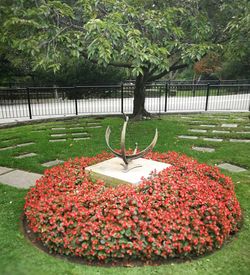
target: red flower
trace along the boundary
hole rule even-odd
[[[31,229],[38,233],[38,237],[50,250],[60,254],[73,255],[83,257],[89,260],[114,261],[122,258],[131,259],[152,260],[171,257],[181,257],[191,255],[200,255],[219,247],[229,238],[231,234],[237,231],[242,218],[240,207],[234,192],[234,187],[231,179],[221,174],[217,168],[198,163],[197,161],[174,152],[164,153],[150,153],[147,158],[172,164],[172,166],[158,174],[152,174],[152,179],[144,179],[138,186],[122,185],[116,187],[106,187],[104,182],[100,180],[94,181],[85,173],[84,168],[95,163],[110,158],[111,154],[105,152],[95,157],[86,158],[77,158],[61,165],[45,171],[44,175],[27,194],[25,205],[25,213]]]

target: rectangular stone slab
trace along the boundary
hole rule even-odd
[[[196,151],[205,152],[210,152],[210,153],[215,151],[215,149],[214,148],[202,147],[197,147],[193,146],[192,149]]]
[[[86,167],[85,170],[90,173],[91,176],[95,179],[99,179],[116,184],[126,183],[127,184],[137,184],[141,182],[142,177],[146,178],[150,177],[150,173],[155,170],[158,173],[163,170],[171,166],[172,165],[160,162],[142,158],[139,158],[131,162],[128,167],[136,167],[132,169],[125,172],[122,165],[123,163],[122,159],[117,157],[110,159],[94,165]],[[137,167],[137,165],[141,167]]]
[[[38,155],[35,153],[28,153],[14,157],[16,159],[24,159],[22,158],[32,157]]]
[[[8,173],[14,170],[15,169],[0,166],[0,175]]]
[[[0,176],[0,182],[4,184],[5,184],[19,188],[28,188],[31,186],[35,185],[37,179],[39,179],[42,175],[36,173],[32,173],[20,170],[15,170],[8,173],[1,175]]]
[[[231,128],[235,128],[239,125],[235,124],[222,124],[221,127]]]
[[[61,164],[65,161],[61,160],[55,159],[57,160],[50,161],[42,164],[42,166],[47,167],[55,166],[56,165]]]
[[[242,172],[247,171],[247,170],[241,167],[234,165],[233,165],[229,163],[225,163],[218,165],[218,167],[229,171],[232,172]]]

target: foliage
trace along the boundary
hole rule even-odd
[[[209,53],[199,61],[195,63],[194,68],[195,72],[198,74],[205,74],[209,75],[221,71],[221,64],[220,57],[215,53]]]
[[[2,30],[2,41],[12,47],[28,53],[34,57],[34,67],[44,67],[59,70],[61,66],[61,54],[66,52],[71,56],[79,58],[83,57],[99,64],[105,65],[109,64],[131,68],[135,75],[144,74],[144,68],[150,69],[150,76],[157,76],[161,72],[170,70],[172,66],[198,58],[204,55],[213,45],[209,40],[211,29],[205,13],[199,9],[199,1],[190,1],[186,3],[182,0],[155,3],[155,1],[118,1],[114,0],[104,1],[90,0],[68,1],[51,1],[21,1],[12,5],[3,5],[6,17]]]
[[[149,153],[148,158],[172,164],[172,167],[166,169],[159,174],[150,179],[144,179],[138,187],[127,185],[119,185],[115,187],[107,187],[102,180],[92,181],[89,175],[85,174],[84,167],[109,158],[110,154],[104,153],[91,158],[84,157],[69,161],[63,165],[45,171],[45,176],[38,180],[36,186],[29,191],[26,198],[25,211],[30,227],[38,236],[51,252],[62,254],[80,256],[90,261],[95,260],[115,261],[123,259],[146,260],[153,260],[200,255],[221,247],[231,234],[238,231],[238,227],[241,220],[241,210],[235,195],[231,179],[219,173],[218,169],[202,164],[184,155],[179,155],[173,151],[169,153]]]

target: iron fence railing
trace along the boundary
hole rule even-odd
[[[65,87],[38,87],[16,88],[0,88],[0,119],[28,117],[30,118],[37,117],[61,115],[98,115],[126,113],[128,114],[133,112],[134,83],[125,83],[118,85],[105,85],[87,86]],[[158,82],[151,84],[147,84],[145,91],[145,106],[148,111],[154,113],[179,112],[202,111],[250,111],[250,84],[200,84],[182,83]]]

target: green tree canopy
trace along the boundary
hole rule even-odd
[[[193,61],[199,59],[216,46],[218,33],[209,17],[204,1],[194,0],[187,1],[181,0],[154,1],[150,0],[126,0],[82,0],[74,1],[38,0],[34,1],[22,0],[15,2],[4,0],[2,6],[6,19],[1,30],[2,42],[13,48],[24,52],[32,57],[34,68],[44,67],[55,70],[59,70],[62,64],[62,55],[70,57],[83,58],[104,66],[111,65],[130,69],[136,78],[134,105],[134,116],[148,115],[144,107],[145,97],[145,82],[157,80],[169,72],[184,67]]]

